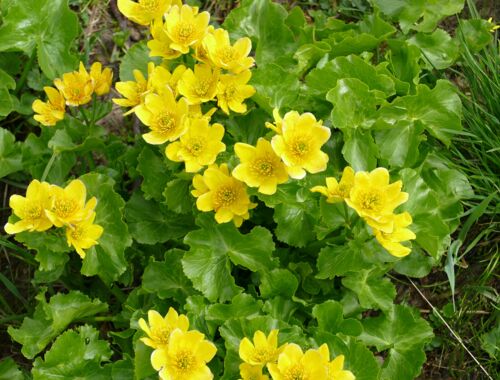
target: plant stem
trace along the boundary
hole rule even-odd
[[[41,182],[45,181],[55,160],[55,159],[58,154],[56,151],[53,151],[52,155],[50,159],[45,168],[45,169],[41,178]]]
[[[80,113],[82,116],[87,127],[88,128],[92,127],[91,126],[90,122],[83,108],[79,108]]]

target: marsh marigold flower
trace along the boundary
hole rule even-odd
[[[318,351],[322,357],[326,365],[327,369],[327,380],[355,380],[355,376],[349,371],[343,369],[344,363],[344,356],[340,355],[331,361],[328,347],[326,344],[321,345],[317,351]]]
[[[340,182],[337,182],[336,178],[330,177],[326,177],[326,186],[316,186],[310,189],[313,192],[318,192],[322,194],[327,197],[327,203],[334,203],[341,202],[350,197],[350,192],[354,184],[354,177],[355,173],[353,169],[349,166],[344,168],[344,170]]]
[[[68,106],[77,106],[87,104],[91,99],[94,89],[94,85],[91,77],[85,68],[84,64],[80,61],[79,71],[72,72],[63,74],[62,79],[57,78],[53,81],[56,87],[63,95]]]
[[[29,185],[26,192],[26,197],[21,196],[16,194],[11,196],[8,204],[12,208],[13,212],[20,220],[14,223],[7,223],[4,228],[8,234],[15,234],[24,231],[45,231],[52,227],[53,223],[47,217],[45,213],[45,209],[49,208],[51,203],[50,194],[50,185],[45,182],[40,182],[34,179]]]
[[[236,143],[234,147],[235,152],[241,162],[232,172],[233,176],[241,181],[245,182],[249,187],[258,187],[258,191],[264,194],[275,194],[278,184],[282,184],[288,180],[288,174],[285,166],[281,160],[272,149],[271,143],[263,138],[259,138],[256,147],[243,143]]]
[[[282,122],[282,134],[275,135],[272,139],[271,143],[273,148],[277,155],[281,157],[287,168],[288,173],[292,178],[301,179],[306,175],[306,171],[310,173],[317,173],[325,170],[328,161],[328,157],[325,153],[321,151],[321,147],[328,141],[331,133],[330,129],[322,125],[321,121],[317,121],[313,114],[309,113],[305,113],[301,115],[295,111],[291,111],[286,114]]]
[[[128,0],[118,0],[117,3],[118,8],[123,15],[132,21],[141,25],[147,25],[155,19],[161,18],[165,12],[169,9],[172,4],[181,5],[181,0],[140,0],[136,1]]]
[[[170,307],[165,317],[162,317],[161,314],[154,310],[148,310],[148,323],[142,318],[138,321],[140,328],[149,336],[141,338],[141,341],[148,346],[155,349],[167,347],[169,343],[171,334],[176,328],[184,332],[188,331],[189,325],[189,319],[183,314],[178,314],[174,308]]]
[[[234,45],[231,45],[228,31],[222,29],[217,29],[212,33],[206,35],[203,41],[203,44],[212,64],[218,67],[232,72],[237,74],[248,69],[254,65],[254,59],[248,56],[251,50],[252,46],[251,40],[247,37],[243,37],[236,41]]]
[[[58,90],[52,87],[47,87],[44,88],[44,90],[47,95],[48,99],[45,103],[39,99],[37,99],[32,103],[32,108],[36,115],[34,115],[34,119],[39,122],[43,125],[48,126],[53,126],[59,121],[64,119],[65,113],[65,99],[62,93]]]
[[[204,334],[197,331],[183,331],[180,329],[175,329],[170,335],[168,346],[159,348],[154,351],[151,356],[151,361],[152,365],[159,373],[161,380],[186,380],[190,379],[205,380],[212,380],[214,376],[206,364],[215,356],[217,350],[214,344],[204,339]]]
[[[278,347],[278,329],[273,329],[267,337],[263,332],[259,330],[254,333],[253,339],[253,343],[246,337],[241,340],[239,347],[239,357],[245,362],[251,365],[258,366],[264,366],[268,363],[275,362],[277,359],[284,346]]]
[[[97,95],[101,96],[109,93],[112,82],[113,74],[112,70],[109,68],[102,69],[102,65],[99,61],[92,64],[90,71],[90,76],[92,80],[94,91]]]
[[[396,257],[403,257],[407,255],[411,252],[411,248],[404,246],[401,242],[415,239],[416,235],[411,230],[407,228],[412,222],[412,216],[407,212],[403,212],[403,213],[392,216],[393,224],[393,231],[388,233],[382,231],[374,228],[374,233],[377,240],[390,254]]]
[[[153,38],[146,43],[150,51],[149,57],[161,57],[167,60],[171,60],[177,58],[183,54],[179,51],[175,50],[170,47],[172,40],[168,36],[165,25],[161,19],[156,19],[151,24],[150,31]]]
[[[194,52],[193,56],[197,61],[208,64],[213,65],[208,54],[208,52],[204,43],[205,37],[204,39],[197,42],[194,46]],[[206,35],[210,35],[214,33],[215,29],[212,25],[209,25],[207,29]]]
[[[327,380],[327,369],[326,362],[318,350],[309,350],[304,353],[300,347],[294,343],[290,343],[285,346],[283,350],[279,355],[277,364],[273,363],[268,363],[268,368],[273,380],[294,380],[298,379],[305,380]]]
[[[208,12],[204,12],[198,13],[198,8],[185,4],[180,7],[176,5],[172,6],[166,16],[165,19],[166,32],[171,41],[170,48],[180,52],[183,54],[187,54],[191,46],[193,46],[203,39],[206,34],[210,16]]]
[[[247,111],[247,106],[242,102],[254,95],[256,89],[252,86],[247,84],[251,77],[251,72],[248,70],[235,75],[221,75],[217,87],[217,94],[218,106],[227,114],[229,114],[229,109],[238,113],[243,113]]]
[[[283,120],[279,113],[279,109],[275,108],[274,107],[273,112],[274,123],[265,122],[265,126],[270,129],[271,129],[278,134],[282,134],[282,124]]]
[[[219,70],[213,68],[207,64],[197,64],[194,68],[194,73],[191,69],[187,69],[183,74],[177,85],[177,88],[180,94],[187,98],[188,104],[197,104],[207,102],[215,98],[219,76]]]
[[[249,214],[248,210],[257,206],[250,202],[244,183],[236,179],[229,174],[227,165],[223,164],[219,167],[214,165],[206,169],[203,175],[196,175],[193,179],[193,185],[196,189],[191,192],[194,196],[198,197],[196,204],[198,209],[205,212],[211,211],[215,211],[215,218],[218,223],[225,223],[232,220],[237,227],[241,225],[243,221],[249,218]]]
[[[171,90],[167,90],[160,95],[154,94],[150,94],[146,96],[144,104],[137,107],[135,111],[138,118],[147,126],[151,129],[151,132],[142,135],[144,140],[150,144],[162,144],[168,141],[174,141],[184,134],[187,130],[187,126],[186,119],[188,111],[188,105],[185,99],[181,98],[177,103]]]
[[[189,126],[186,133],[179,138],[181,139],[168,145],[165,151],[166,155],[170,160],[180,162],[185,162],[185,166],[186,172],[197,172],[203,167],[214,163],[218,154],[224,151],[226,147],[222,140],[224,133],[224,128],[221,124],[215,123],[210,127],[207,119],[193,119],[188,122]]]
[[[240,380],[269,380],[268,376],[263,374],[262,371],[263,370],[262,366],[258,365],[251,365],[247,363],[243,363],[239,366],[240,374]]]
[[[76,224],[88,219],[91,215],[97,203],[96,197],[92,197],[86,204],[86,189],[84,183],[80,180],[73,180],[64,189],[54,185],[50,185],[50,193],[51,201],[50,206],[45,211],[47,216],[56,227],[60,227],[72,224]]]
[[[68,246],[73,246],[82,259],[84,259],[86,254],[84,250],[92,247],[98,244],[97,240],[100,238],[104,230],[101,225],[93,224],[96,215],[93,211],[88,219],[82,221],[66,227],[66,235]]]
[[[354,179],[354,185],[351,190],[350,195],[346,202],[353,209],[372,227],[384,232],[389,233],[393,232],[394,223],[393,212],[396,207],[407,201],[408,197],[407,193],[401,191],[402,185],[402,181],[397,181],[390,184],[389,172],[384,168],[378,168],[368,173],[363,171],[356,173]]]

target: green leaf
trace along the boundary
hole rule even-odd
[[[419,160],[420,156],[419,146],[421,141],[426,139],[423,133],[425,128],[423,124],[417,121],[413,122],[406,120],[400,120],[391,128],[378,131],[375,132],[375,140],[379,148],[380,158],[387,160],[391,167],[411,167]]]
[[[21,372],[16,364],[12,358],[8,357],[0,361],[0,380],[24,380],[24,377],[22,372]]]
[[[386,54],[386,59],[390,64],[387,66],[397,78],[410,84],[412,88],[418,83],[421,70],[421,67],[419,63],[421,55],[420,50],[417,46],[408,44],[407,41],[393,39],[395,40],[388,40],[387,42],[389,49]]]
[[[465,48],[474,53],[478,52],[488,45],[493,39],[493,35],[490,31],[492,26],[487,20],[481,19],[471,19],[469,20],[459,20],[459,25],[456,32],[456,36],[464,40],[464,46],[461,45],[460,48]]]
[[[258,66],[284,60],[295,52],[297,48],[293,33],[286,24],[287,12],[283,6],[270,0],[244,0],[238,8],[233,9],[224,21],[223,27],[230,32],[232,38],[235,39],[243,37],[250,37],[254,43],[256,61]]]
[[[352,290],[358,297],[361,306],[367,309],[374,309],[389,310],[393,305],[393,301],[396,294],[396,290],[394,286],[388,278],[383,277],[381,273],[376,269],[366,270],[364,269],[356,272],[347,274],[342,280],[342,284],[347,288]]]
[[[73,321],[107,311],[108,306],[97,299],[92,301],[89,297],[78,291],[71,291],[67,294],[60,293],[51,297],[50,301],[47,303],[43,292],[36,297],[39,302],[36,307],[33,318],[25,317],[20,328],[16,329],[12,327],[8,327],[8,332],[12,339],[23,345],[21,351],[26,358],[31,359],[40,352]]]
[[[297,70],[300,74],[306,71],[311,67],[315,66],[318,61],[331,51],[331,47],[328,43],[321,41],[316,42],[303,45],[295,52],[294,57],[298,62]]]
[[[428,256],[424,254],[421,250],[414,246],[410,255],[406,256],[400,260],[397,261],[394,266],[394,270],[398,273],[411,277],[418,278],[422,278],[426,276],[430,273],[432,269],[437,263],[434,257]]]
[[[173,249],[165,252],[165,260],[161,262],[151,260],[144,270],[142,278],[142,287],[146,292],[156,294],[160,299],[174,298],[181,302],[191,293],[192,289],[190,281],[184,274],[181,261],[184,251]]]
[[[423,32],[432,32],[440,20],[444,17],[459,13],[462,9],[464,5],[464,0],[445,0],[441,1],[431,0],[401,0],[397,1],[391,0],[371,0],[383,13],[399,21],[400,26],[405,35],[411,29]]]
[[[179,214],[186,214],[191,212],[193,207],[193,198],[190,193],[191,180],[177,179],[168,182],[168,183],[163,194],[167,207],[172,211]]]
[[[135,44],[129,48],[121,60],[120,69],[119,69],[121,81],[135,81],[133,73],[134,70],[139,70],[147,79],[148,71],[148,62],[152,61],[158,64],[162,61],[156,57],[149,58],[149,51],[146,41],[142,41]]]
[[[377,317],[364,319],[363,322],[364,331],[359,338],[366,344],[375,347],[379,352],[388,350],[382,369],[382,374],[381,379],[386,380],[398,379],[405,380],[414,379],[420,373],[422,365],[426,359],[423,347],[427,343],[432,339],[433,335],[432,330],[426,321],[422,319],[414,309],[401,305],[395,305],[394,308]]]
[[[264,298],[271,298],[275,296],[280,295],[286,298],[292,298],[295,294],[298,288],[299,283],[296,277],[289,270],[280,268],[276,268],[268,273],[264,274],[261,279],[261,284],[259,288],[261,296]]]
[[[484,334],[482,334],[480,338],[481,342],[481,348],[487,352],[493,360],[497,359],[500,352],[500,324],[497,324],[492,330]]]
[[[14,90],[16,87],[16,83],[14,79],[8,74],[0,68],[0,116],[7,116],[15,107],[15,103],[18,99],[13,98],[9,91],[10,90]],[[2,138],[0,134],[0,146]]]
[[[145,379],[156,379],[158,376],[158,372],[152,367],[150,358],[151,358],[152,349],[137,339],[134,345],[134,379],[140,380]]]
[[[145,200],[140,192],[135,192],[127,203],[125,210],[125,217],[132,236],[137,242],[144,244],[151,244],[162,243],[172,239],[177,239],[186,235],[186,233],[192,230],[194,226],[192,217],[176,214],[170,211],[162,204],[158,203],[153,200]]]
[[[210,305],[207,309],[206,319],[216,321],[221,324],[229,319],[240,318],[250,318],[259,315],[262,308],[262,301],[256,299],[248,294],[243,293],[237,295],[232,299],[230,304],[216,304]]]
[[[340,333],[353,336],[357,336],[361,334],[363,329],[361,323],[357,320],[352,318],[344,319],[342,305],[336,301],[327,301],[320,304],[316,304],[313,308],[312,313],[318,322],[319,329],[333,334]]]
[[[146,199],[152,198],[159,202],[163,200],[163,193],[170,178],[170,176],[162,156],[154,149],[149,146],[145,146],[139,156],[137,170],[143,176],[143,180],[141,184],[141,189],[144,193]]]
[[[277,224],[275,232],[277,238],[281,241],[296,247],[304,247],[309,242],[315,239],[314,227],[317,223],[317,213],[318,209],[316,201],[306,200],[302,202],[288,203],[281,203],[276,206],[273,218]]]
[[[21,145],[19,142],[15,142],[15,136],[7,130],[0,127],[0,178],[4,177],[12,173],[19,171],[23,169],[22,160],[21,149]],[[0,100],[2,96],[0,91]],[[1,116],[1,110],[0,113]]]
[[[32,372],[34,380],[54,380],[64,378],[96,380],[105,380],[110,379],[111,371],[111,366],[101,367],[101,362],[108,361],[112,353],[108,342],[99,339],[99,332],[91,326],[86,325],[80,327],[76,330],[71,330],[67,331],[58,337],[49,351],[45,353],[44,359],[36,358]]]
[[[366,259],[364,250],[361,249],[353,244],[339,245],[326,246],[320,250],[317,263],[318,273],[316,277],[320,279],[332,279],[336,276],[342,276],[349,272],[355,272],[370,267],[369,263]]]
[[[452,65],[458,57],[459,53],[457,42],[451,38],[447,32],[438,28],[432,34],[418,33],[408,40],[408,43],[416,46],[421,49],[422,55],[430,64],[430,69],[434,68],[437,69],[445,69]]]
[[[36,48],[39,65],[46,76],[52,79],[61,74],[75,69],[77,60],[71,53],[73,40],[78,36],[80,28],[76,14],[69,9],[67,0],[40,0],[36,1],[26,0],[17,0],[8,8],[8,12],[3,16],[3,23],[0,29],[0,51],[13,50],[20,50],[31,56]]]
[[[109,283],[117,279],[127,269],[127,263],[124,254],[125,249],[132,244],[132,240],[129,234],[127,226],[123,220],[123,210],[125,203],[121,197],[113,189],[114,181],[104,174],[89,173],[80,178],[86,186],[88,198],[95,196],[98,201],[95,211],[96,215],[95,223],[102,226],[104,230],[98,245],[93,247],[87,251],[83,262],[81,271],[84,275],[89,276],[98,275],[105,283]]]
[[[418,85],[416,95],[410,95],[396,98],[393,102],[382,106],[380,110],[380,121],[386,124],[383,128],[394,127],[400,120],[405,120],[411,123],[421,122],[429,133],[448,146],[454,134],[462,129],[461,120],[462,105],[456,90],[450,82],[445,80],[438,80],[435,87],[431,89],[425,85]]]
[[[377,146],[369,130],[354,129],[345,132],[344,137],[344,145],[342,149],[342,153],[345,159],[355,171],[369,171],[375,169],[377,165],[377,158],[379,155]]]

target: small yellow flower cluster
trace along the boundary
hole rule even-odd
[[[378,168],[368,173],[363,171],[355,173],[351,167],[345,167],[340,183],[334,178],[330,177],[326,178],[326,186],[314,186],[311,191],[321,193],[327,197],[327,202],[332,203],[345,201],[347,205],[354,209],[366,222],[373,230],[376,238],[383,247],[393,256],[402,257],[410,253],[412,249],[400,243],[417,238],[408,227],[412,222],[412,217],[407,211],[400,214],[394,214],[394,210],[408,200],[408,194],[401,191],[403,181],[390,182],[389,172],[384,168]]]
[[[246,337],[240,342],[239,355],[243,362],[240,366],[240,380],[269,380],[269,376],[263,373],[264,367],[268,370],[273,380],[355,380],[355,376],[349,371],[343,369],[344,361],[344,356],[340,355],[331,361],[328,347],[325,343],[317,349],[309,349],[304,353],[298,345],[293,343],[288,343],[278,347],[278,330],[272,330],[268,336],[259,330],[254,333],[253,343]]]
[[[189,325],[189,319],[183,314],[179,315],[173,308],[170,308],[166,316],[162,317],[157,311],[151,309],[148,313],[148,324],[142,317],[139,321],[139,326],[148,335],[140,340],[148,346],[154,349],[151,358],[152,365],[159,373],[160,379],[165,380],[187,380],[191,379],[204,380],[208,380],[213,379],[213,375],[206,364],[215,356],[217,350],[215,346],[212,342],[205,340],[205,335],[196,330],[192,330],[188,331]]]
[[[14,234],[26,231],[45,231],[53,227],[65,227],[68,246],[73,246],[82,259],[86,256],[84,250],[96,245],[103,232],[103,228],[93,223],[96,215],[94,211],[97,201],[94,196],[86,203],[86,189],[84,183],[79,180],[73,180],[64,189],[46,182],[40,182],[34,179],[28,186],[25,197],[18,195],[11,195],[9,204],[15,214],[20,220],[14,223],[7,223],[4,228],[8,234]]]
[[[71,106],[78,106],[86,104],[91,100],[94,93],[99,96],[109,93],[112,81],[113,74],[110,68],[102,69],[101,63],[95,62],[91,67],[90,74],[85,68],[82,62],[80,62],[79,71],[72,72],[63,74],[62,78],[55,78],[54,84],[56,88],[47,86],[43,88],[49,98],[45,103],[38,98],[32,103],[32,108],[36,114],[33,118],[45,126],[53,126],[59,121],[64,119],[66,105]]]

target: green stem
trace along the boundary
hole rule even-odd
[[[34,49],[28,61],[25,66],[20,78],[17,84],[15,92],[15,95],[18,95],[23,88],[27,79],[27,77],[29,74],[33,66],[36,56],[36,49]]]
[[[45,169],[41,178],[41,182],[45,181],[55,160],[58,154],[56,151],[53,151],[52,155],[50,159],[45,168]]]
[[[120,302],[120,303],[124,303],[126,301],[127,295],[117,286],[112,283],[113,284],[105,284],[106,286],[109,290]]]
[[[80,113],[82,116],[87,127],[88,128],[92,127],[91,126],[90,122],[83,108],[79,108]]]

